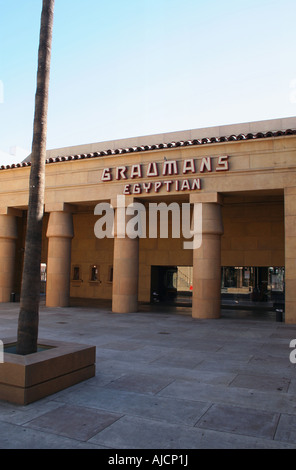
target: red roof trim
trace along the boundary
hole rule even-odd
[[[129,153],[156,150],[162,150],[168,148],[203,145],[216,143],[220,143],[258,139],[277,137],[292,135],[296,135],[296,130],[292,129],[288,129],[284,131],[269,131],[264,133],[260,132],[255,134],[251,133],[217,137],[197,139],[182,141],[149,145],[145,145],[126,148],[121,148],[113,150],[109,149],[108,150],[85,154],[56,157],[52,157],[46,160],[46,164],[91,158],[102,157],[110,155],[119,155]],[[21,163],[1,166],[0,170],[10,169],[31,166],[31,162],[23,162]]]

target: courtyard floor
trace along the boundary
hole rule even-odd
[[[192,320],[190,308],[182,307],[142,306],[137,314],[112,314],[109,304],[93,307],[47,308],[41,303],[39,337],[86,344],[96,345],[96,376],[88,380],[27,406],[20,406],[0,401],[0,448],[5,449],[296,449],[296,365],[290,362],[290,341],[296,337],[296,326],[276,322],[273,313],[223,309],[219,320]],[[19,303],[0,304],[0,338],[16,336]]]

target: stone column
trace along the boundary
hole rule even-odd
[[[0,302],[10,302],[10,295],[13,291],[14,285],[15,263],[16,244],[17,234],[17,220],[15,216],[1,214],[0,217]]]
[[[54,211],[50,213],[47,231],[48,243],[47,275],[46,286],[46,305],[49,307],[64,307],[69,306],[70,290],[71,253],[71,241],[74,235],[72,215],[70,212],[60,211]]]
[[[118,227],[117,221],[118,211],[125,211],[125,207],[123,208],[115,208],[115,219],[114,242],[113,275],[112,309],[113,312],[120,313],[132,313],[138,311],[138,287],[139,265],[139,240],[138,236],[131,238],[125,233],[126,225],[131,218],[128,216],[125,217],[126,224],[123,222],[124,226]]]
[[[285,188],[285,322],[287,323],[296,324],[296,288],[295,290],[296,282],[296,187],[291,188]]]
[[[220,317],[221,301],[221,236],[223,233],[223,226],[220,201],[219,194],[214,197],[208,197],[209,201],[213,200],[214,202],[210,202],[204,197],[205,202],[194,202],[194,213],[198,212],[199,219],[195,231],[195,239],[196,247],[193,246],[193,288],[192,311],[192,317],[197,318],[212,319]]]

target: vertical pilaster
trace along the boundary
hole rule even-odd
[[[193,248],[193,285],[192,316],[195,318],[206,318],[211,319],[220,317],[221,301],[221,236],[223,233],[223,226],[221,210],[221,205],[217,202],[194,202],[194,211],[197,211],[200,219],[195,228],[195,237],[198,241],[197,246]]]
[[[285,189],[285,323],[296,323],[296,246],[296,187]]]
[[[126,224],[128,223],[129,217],[125,215],[125,220],[121,221],[120,228],[118,224],[118,211],[125,211],[125,207],[115,209],[114,251],[113,268],[113,281],[112,304],[112,311],[118,313],[130,313],[138,311],[138,287],[139,265],[139,240],[138,236],[131,238],[126,232]]]
[[[70,212],[60,211],[54,211],[50,213],[47,231],[48,243],[47,275],[46,286],[46,305],[50,307],[64,307],[69,306],[70,290],[71,251],[71,241],[74,235],[72,215]]]
[[[15,216],[1,214],[0,217],[0,302],[10,302],[10,294],[12,293],[14,285],[15,257],[17,233],[17,221]]]

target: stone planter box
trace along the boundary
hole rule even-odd
[[[24,356],[15,354],[13,350],[16,343],[16,338],[8,338],[3,340],[4,348],[4,362],[0,364],[0,400],[4,400],[15,404],[26,405],[90,378],[95,375],[95,346],[40,339],[38,341],[38,352]]]

